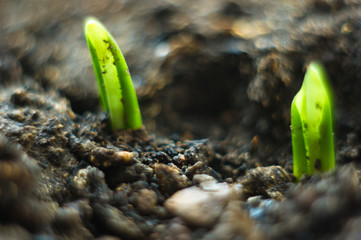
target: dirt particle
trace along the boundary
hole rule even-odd
[[[321,160],[320,159],[316,159],[315,161],[314,168],[319,171],[321,170]]]
[[[118,209],[108,204],[93,204],[94,214],[94,222],[110,233],[121,238],[128,239],[144,239],[144,235],[132,218],[127,217]]]
[[[244,198],[247,198],[251,196],[261,195],[265,197],[273,198],[277,200],[281,200],[284,198],[284,194],[287,188],[287,184],[292,181],[291,177],[282,167],[278,166],[270,166],[268,167],[258,167],[249,171],[241,182],[244,187]]]
[[[123,164],[129,164],[133,163],[134,154],[131,152],[123,151],[119,151],[102,147],[98,147],[91,151],[90,157],[90,161],[94,166],[98,166],[107,167]]]
[[[156,212],[157,202],[157,196],[156,192],[153,191],[148,189],[141,189],[138,194],[137,198],[136,199],[136,204],[137,208],[141,213],[146,215],[150,214],[154,214]]]
[[[170,166],[160,163],[157,164],[155,164],[155,172],[161,191],[166,194],[169,195],[175,192],[180,189],[184,188],[190,185],[190,182],[188,178],[180,173],[180,169],[176,166],[172,164]]]

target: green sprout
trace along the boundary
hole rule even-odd
[[[121,51],[114,39],[102,24],[94,18],[86,18],[84,25],[85,36],[91,54],[94,70],[98,84],[102,106],[110,115],[111,125],[114,130],[123,129],[138,129],[142,127],[142,119],[136,94],[129,71],[129,70]]]
[[[334,140],[333,131],[333,108],[332,93],[328,83],[328,78],[326,72],[321,64],[317,62],[312,62],[308,68],[301,88],[294,98],[291,107],[291,126],[292,136],[293,158],[293,173],[297,180],[304,174],[309,176],[317,172],[324,172],[334,168],[335,166]]]

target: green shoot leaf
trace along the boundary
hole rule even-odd
[[[313,61],[309,66],[305,76],[303,84],[300,90],[294,98],[291,107],[291,126],[292,136],[293,158],[293,168],[294,176],[298,179],[304,174],[311,175],[317,172],[324,172],[334,168],[335,166],[334,140],[333,133],[333,116],[332,107],[333,109],[332,93],[328,84],[328,80],[326,72],[321,64]]]
[[[94,18],[86,18],[84,26],[84,30],[86,39],[91,55],[95,74],[97,79],[101,102],[104,109],[109,112],[110,115],[111,125],[114,130],[123,129],[139,129],[143,125],[139,106],[135,91],[129,71],[128,67],[119,47],[114,39],[102,24]]]

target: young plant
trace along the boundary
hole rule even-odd
[[[312,62],[308,68],[301,88],[294,98],[291,107],[291,125],[292,137],[293,159],[293,171],[294,175],[298,180],[302,175],[306,174],[310,176],[316,172],[324,172],[334,168],[335,164],[334,139],[333,132],[333,106],[332,93],[328,83],[327,75],[322,65],[317,62]]]
[[[87,18],[85,21],[84,28],[86,40],[91,54],[94,70],[97,80],[102,105],[105,110],[109,111],[112,129],[116,130],[121,129],[138,129],[142,127],[142,119],[136,94],[127,65],[120,49],[114,39],[102,24],[94,18]]]

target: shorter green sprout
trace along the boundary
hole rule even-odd
[[[97,80],[102,105],[105,110],[109,111],[112,129],[116,130],[121,129],[137,129],[141,128],[143,124],[137,97],[127,65],[119,47],[114,39],[102,24],[94,18],[86,18],[84,25],[84,30],[87,43],[91,54],[94,70]]]
[[[309,176],[317,172],[324,172],[334,168],[335,164],[334,139],[333,132],[333,106],[332,93],[330,89],[326,72],[321,64],[317,62],[312,62],[308,68],[301,88],[294,98],[291,107],[291,125],[292,137],[293,159],[293,173],[297,180],[304,174]]]

